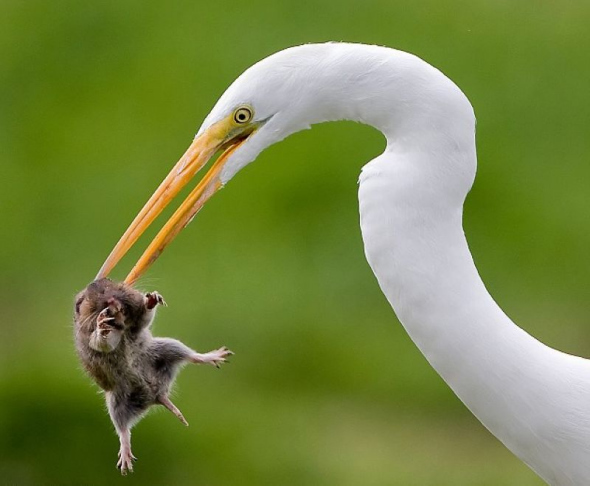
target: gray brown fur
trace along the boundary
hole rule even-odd
[[[86,371],[104,391],[109,413],[121,442],[118,466],[123,474],[132,469],[130,439],[130,429],[152,405],[162,404],[188,426],[180,411],[173,405],[168,396],[171,387],[181,366],[189,362],[211,364],[218,367],[232,351],[223,348],[201,355],[177,340],[169,338],[153,338],[150,329],[157,305],[165,303],[157,292],[143,294],[127,284],[115,282],[104,278],[91,283],[76,296],[74,326],[76,350]]]

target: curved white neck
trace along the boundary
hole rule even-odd
[[[582,453],[576,450],[565,459],[555,452],[555,439],[538,440],[548,426],[577,437],[565,446],[576,445],[580,437],[587,437],[589,431],[580,432],[563,418],[578,391],[578,383],[568,387],[559,373],[570,375],[572,370],[588,366],[585,360],[560,353],[542,344],[513,323],[489,295],[475,267],[462,227],[463,203],[476,175],[475,120],[471,106],[460,90],[440,72],[417,58],[387,49],[383,60],[364,77],[367,67],[355,61],[356,71],[349,65],[344,70],[363,82],[350,84],[335,77],[331,79],[334,90],[309,95],[317,114],[309,123],[346,118],[373,125],[385,134],[388,144],[385,153],[365,166],[361,175],[359,192],[361,225],[367,258],[384,293],[410,336],[431,364],[472,412],[509,448],[547,480],[566,476]],[[555,394],[562,394],[562,403],[553,401]],[[332,76],[328,65],[322,76]],[[375,58],[368,61],[374,67]]]
[[[240,103],[252,101],[263,126],[234,153],[221,174],[223,184],[265,148],[295,132],[320,122],[348,119],[374,126],[388,138],[386,152],[365,166],[361,176],[359,194],[362,231],[367,258],[385,294],[411,338],[450,387],[492,433],[551,484],[590,484],[590,407],[590,365],[587,360],[561,353],[543,345],[514,324],[499,308],[483,285],[472,259],[462,228],[463,205],[476,173],[475,118],[470,103],[456,85],[436,69],[412,55],[382,47],[347,44],[304,45],[282,51],[252,66],[226,91],[201,128],[201,132]]]
[[[389,150],[366,166],[361,174],[359,193],[361,224],[367,259],[377,278],[382,290],[408,333],[429,362],[465,404],[491,432],[524,461],[544,476],[539,468],[546,455],[535,449],[539,427],[544,427],[562,412],[543,407],[559,389],[550,379],[555,375],[553,352],[514,324],[497,305],[487,291],[476,270],[462,229],[462,206],[443,198],[437,200],[436,176],[413,163],[412,151]],[[436,159],[436,150],[430,155]]]
[[[586,360],[559,352],[544,345],[514,324],[489,295],[475,267],[462,227],[463,204],[476,170],[475,120],[464,95],[437,70],[419,69],[418,84],[441,87],[426,94],[427,104],[414,94],[406,99],[405,110],[418,112],[416,124],[386,126],[384,132],[388,142],[386,152],[365,166],[361,175],[359,193],[361,225],[366,255],[384,293],[408,333],[430,363],[464,403],[495,436],[551,484],[583,484],[590,479],[590,470],[578,466],[584,455],[590,453],[590,428],[586,426],[590,414],[579,411],[579,404],[590,401],[590,369]],[[412,71],[406,71],[407,77],[401,86],[415,86]],[[574,470],[582,482],[568,482]],[[399,91],[392,98],[399,103]]]
[[[492,395],[506,394],[511,383],[507,377],[515,378],[529,372],[536,373],[531,357],[548,349],[513,323],[497,305],[487,291],[473,262],[462,228],[462,207],[452,199],[441,197],[436,174],[425,170],[413,160],[416,154],[390,150],[363,168],[359,191],[361,223],[367,258],[383,291],[408,333],[432,365],[466,404],[483,420]],[[498,410],[498,425],[506,425],[506,416]]]

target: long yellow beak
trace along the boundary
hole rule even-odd
[[[244,136],[237,135],[232,119],[229,117],[213,125],[193,141],[187,150],[163,181],[138,214],[113,249],[98,273],[97,279],[106,277],[137,240],[162,211],[220,148],[226,149],[218,158],[207,173],[172,216],[160,231],[125,279],[126,283],[133,284],[151,265],[159,256],[165,248],[192,219],[210,197],[223,186],[218,176],[231,153],[246,140],[248,133]]]

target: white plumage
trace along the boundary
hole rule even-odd
[[[388,141],[385,152],[362,168],[359,191],[361,226],[366,255],[383,291],[409,335],[435,369],[471,411],[507,447],[551,485],[590,485],[590,361],[546,347],[514,324],[489,295],[475,268],[462,228],[463,204],[476,174],[475,119],[471,105],[459,88],[438,70],[413,55],[383,47],[332,43],[294,47],[274,54],[248,69],[230,86],[207,117],[190,147],[140,212],[110,254],[97,276],[105,277],[158,214],[218,149],[225,151],[152,242],[125,281],[133,283],[219,188],[268,146],[315,123],[346,119],[368,124],[381,131]]]
[[[345,119],[373,125],[388,139],[385,152],[362,168],[359,190],[361,226],[367,259],[397,316],[422,353],[463,402],[491,432],[547,482],[554,485],[590,485],[590,361],[549,348],[515,325],[489,295],[474,265],[462,227],[463,204],[476,173],[475,116],[468,100],[456,85],[436,69],[413,55],[384,47],[333,43],[294,47],[268,57],[247,70],[226,91],[203,124],[200,133],[245,102],[254,108],[256,120],[269,120],[229,157],[220,178],[224,184],[268,146],[315,123]]]

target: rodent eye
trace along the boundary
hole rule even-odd
[[[246,123],[250,121],[253,117],[253,112],[251,108],[246,106],[242,106],[237,109],[234,113],[234,117],[233,117],[235,122],[241,125]]]

